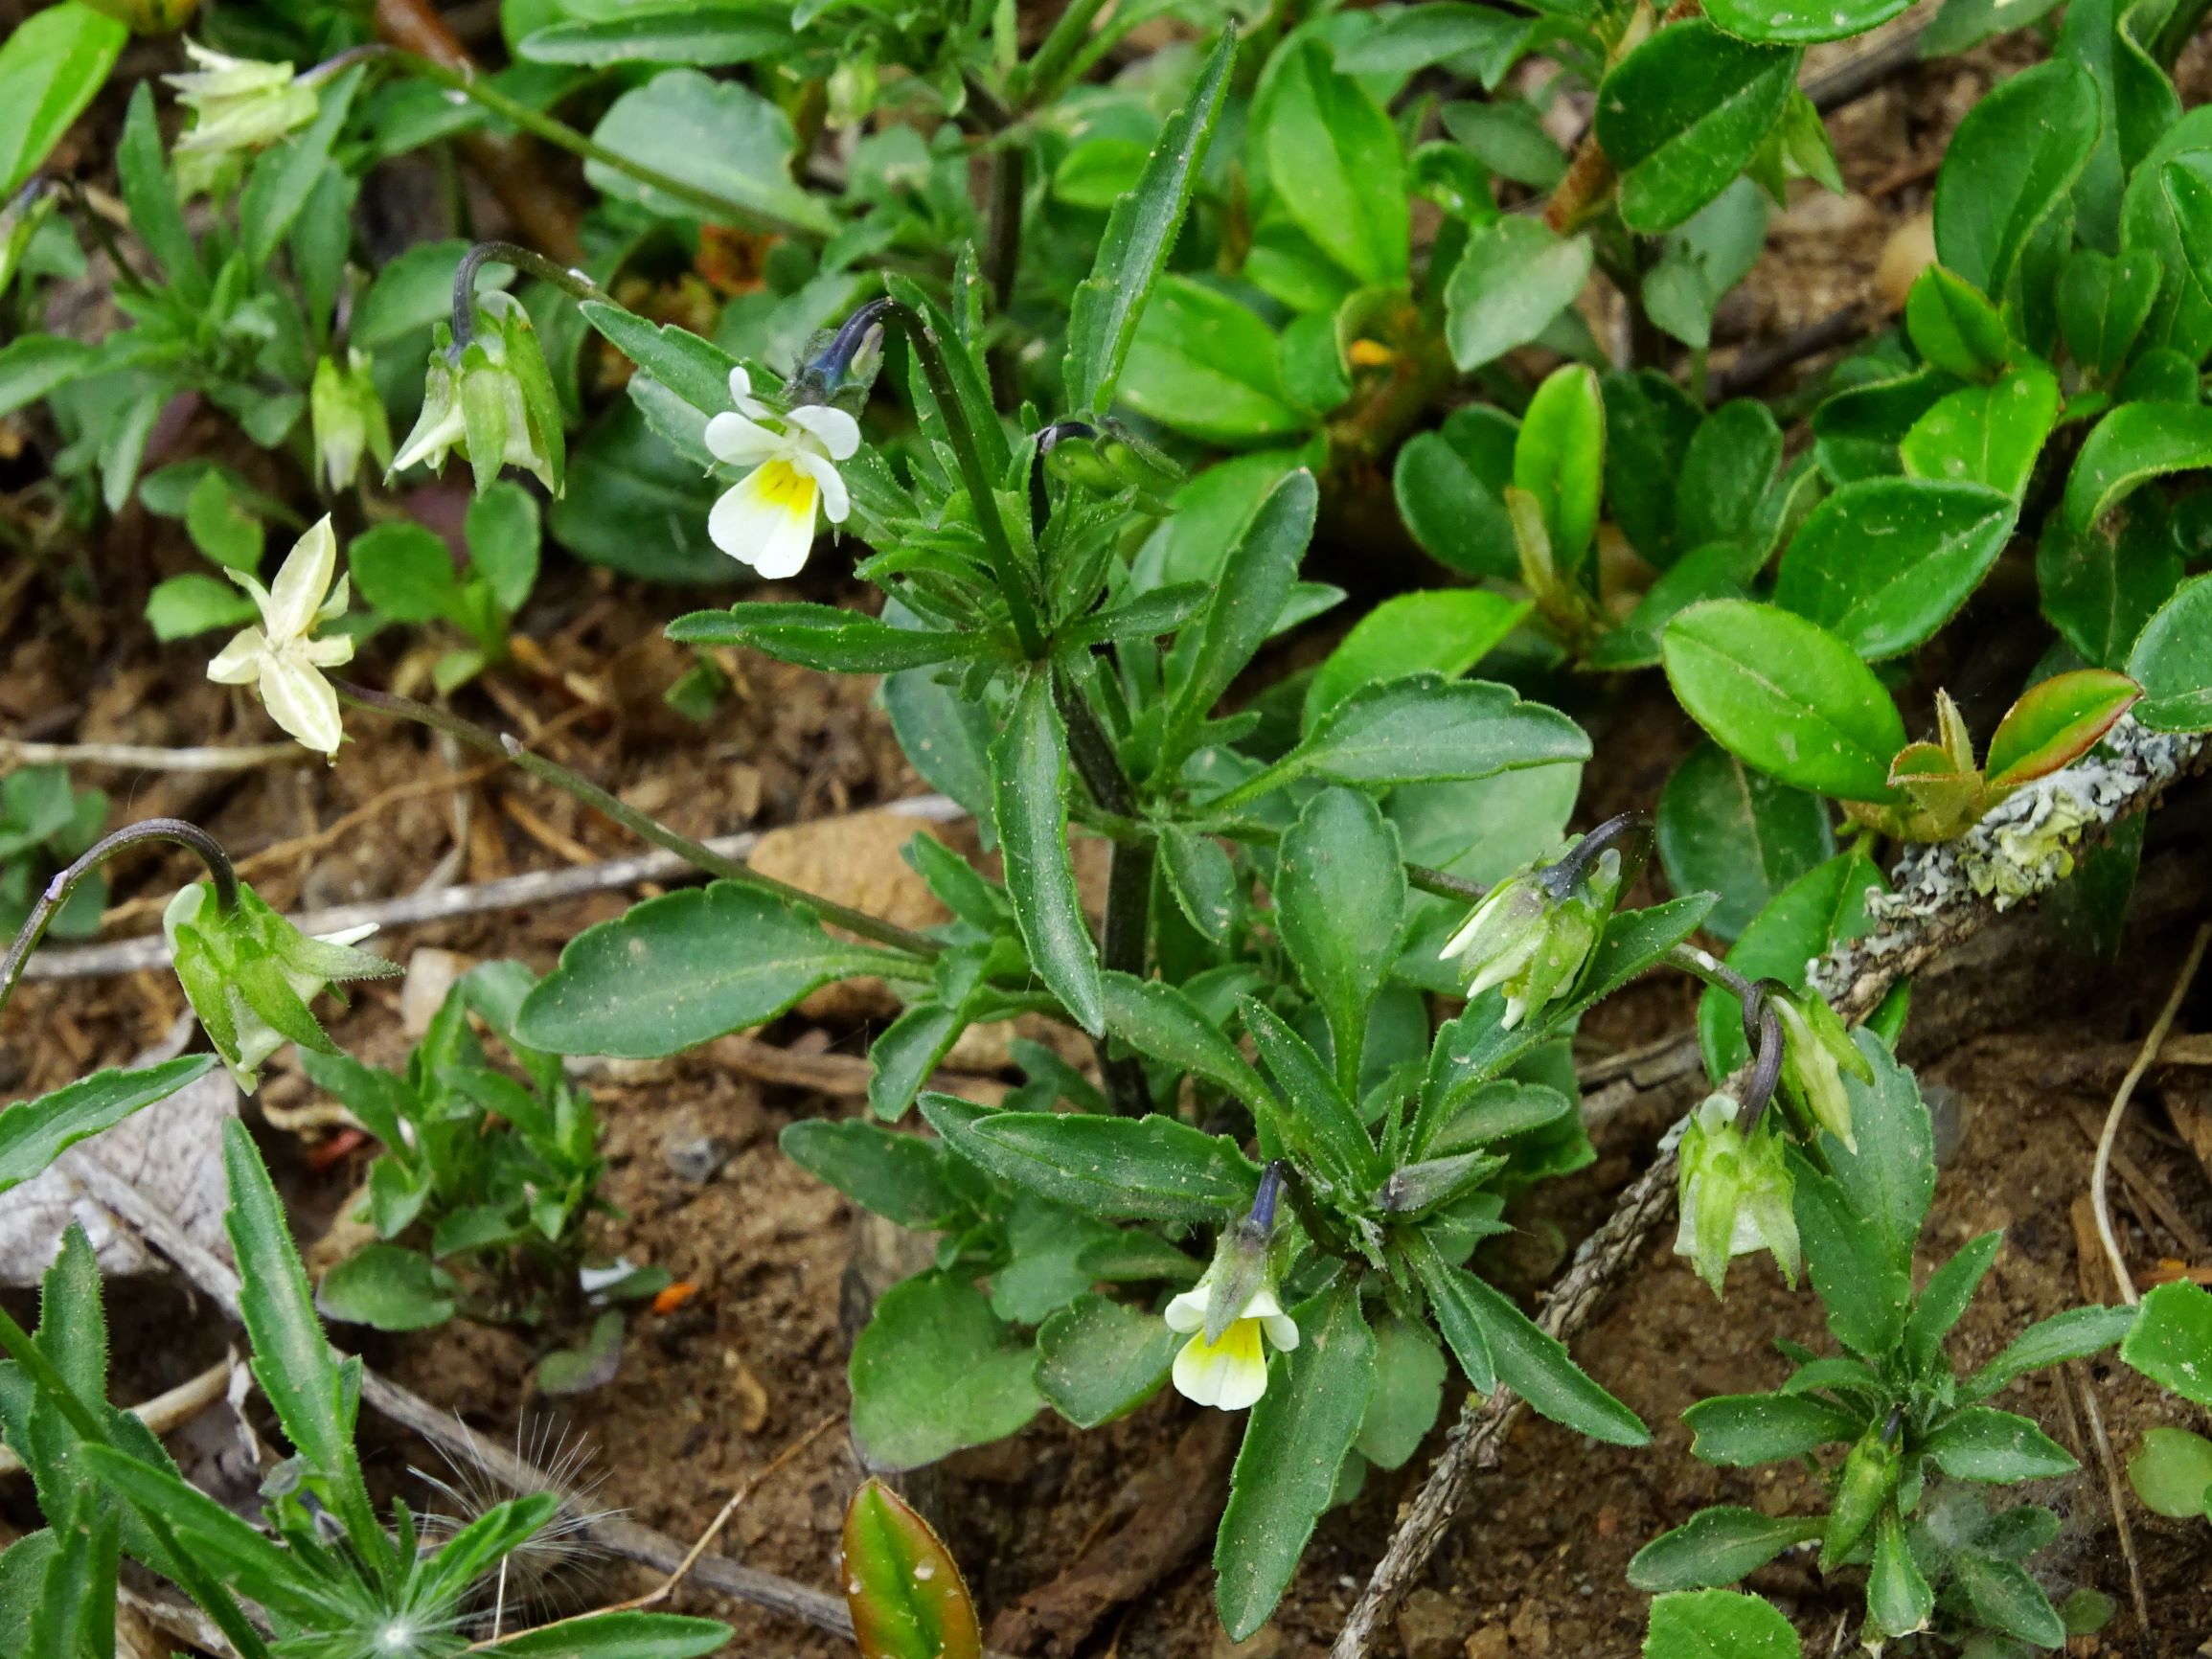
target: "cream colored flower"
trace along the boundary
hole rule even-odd
[[[194,157],[204,161],[264,147],[314,120],[319,106],[314,89],[295,77],[292,65],[231,57],[187,41],[184,46],[198,71],[163,78],[193,115],[193,123],[175,143],[174,153],[182,160]]]
[[[834,463],[852,458],[858,446],[858,426],[851,414],[825,404],[804,404],[780,413],[752,396],[748,374],[741,366],[732,369],[729,382],[736,410],[714,416],[705,429],[705,444],[719,462],[753,469],[717,501],[709,519],[709,536],[721,551],[772,580],[791,577],[804,566],[815,534],[817,505],[832,526],[843,523],[850,511],[850,497]]]
[[[1297,1348],[1301,1334],[1295,1322],[1282,1310],[1273,1286],[1262,1281],[1217,1339],[1209,1341],[1204,1329],[1214,1270],[1210,1269],[1198,1284],[1173,1299],[1163,1313],[1170,1329],[1192,1336],[1174,1362],[1172,1376],[1176,1390],[1197,1403],[1229,1411],[1247,1409],[1265,1394],[1267,1372],[1266,1344],[1287,1352]]]
[[[236,570],[227,573],[253,596],[262,617],[262,625],[243,628],[209,665],[208,677],[218,684],[254,685],[265,708],[283,730],[311,749],[334,758],[343,735],[336,694],[321,670],[348,663],[353,654],[353,641],[345,637],[314,639],[315,628],[344,613],[349,598],[348,580],[340,575],[334,583],[336,541],[328,514],[304,534],[284,562],[271,588],[264,588],[252,574]]]

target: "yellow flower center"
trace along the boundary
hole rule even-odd
[[[1263,1363],[1261,1320],[1252,1318],[1239,1318],[1225,1330],[1218,1342],[1208,1343],[1202,1330],[1190,1339],[1198,1358],[1205,1359],[1221,1357],[1240,1367]]]
[[[787,461],[779,459],[764,463],[757,487],[763,501],[793,516],[812,513],[817,487],[815,480]]]

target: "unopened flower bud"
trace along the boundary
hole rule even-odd
[[[518,300],[494,291],[478,297],[475,334],[456,354],[449,327],[442,322],[435,331],[421,416],[389,468],[393,474],[422,463],[441,472],[449,453],[457,453],[471,464],[478,494],[489,489],[504,465],[514,465],[534,474],[556,496],[562,492],[566,446],[559,404],[536,332]]]
[[[319,106],[314,87],[293,74],[293,65],[231,57],[186,41],[185,51],[198,67],[194,72],[165,77],[194,118],[173,148],[180,187],[189,193],[211,188],[243,154],[265,147],[314,120]]]
[[[1690,1260],[1716,1295],[1722,1295],[1727,1265],[1733,1257],[1768,1249],[1793,1285],[1802,1261],[1793,1210],[1793,1181],[1786,1160],[1783,1140],[1768,1115],[1746,1134],[1737,1126],[1737,1103],[1723,1093],[1708,1096],[1691,1119],[1679,1146],[1679,1222],[1675,1251]]]
[[[329,982],[395,975],[399,966],[351,947],[376,929],[373,924],[321,938],[308,937],[240,882],[233,909],[223,913],[205,882],[182,888],[164,912],[163,926],[181,986],[209,1038],[242,1090],[256,1088],[262,1064],[287,1039],[327,1054],[338,1052],[307,1005]]]
[[[380,466],[389,466],[394,452],[383,402],[374,384],[369,356],[350,348],[345,367],[330,355],[318,360],[310,389],[310,418],[318,466],[331,493],[352,488],[364,454],[373,454]]]
[[[1494,887],[1441,952],[1445,958],[1460,958],[1473,971],[1467,994],[1471,999],[1496,985],[1507,992],[1502,1027],[1513,1030],[1530,1012],[1567,993],[1595,945],[1623,884],[1624,868],[1620,849],[1606,844],[1591,856],[1591,844],[1608,831],[1602,830],[1581,839],[1557,860],[1532,864]]]
[[[1849,1149],[1856,1151],[1850,1099],[1842,1078],[1846,1071],[1863,1082],[1873,1081],[1872,1065],[1857,1048],[1838,1016],[1818,993],[1772,990],[1769,997],[1782,1027],[1785,1044],[1780,1084],[1790,1100]]]
[[[1823,1573],[1834,1571],[1874,1526],[1896,1485],[1903,1460],[1895,1423],[1869,1428],[1846,1457],[1822,1540],[1820,1566]]]

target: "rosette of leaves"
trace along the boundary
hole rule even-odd
[[[1630,1582],[1650,1591],[1679,1591],[1733,1584],[1791,1546],[1818,1541],[1822,1571],[1867,1568],[1865,1638],[1881,1642],[1930,1629],[1957,1641],[1977,1630],[2041,1648],[2059,1647],[2073,1626],[2020,1562],[2057,1535],[2058,1516],[2033,1504],[1994,1511],[1967,1486],[2001,1487],[2071,1473],[2077,1463],[2031,1420],[1987,1403],[2011,1381],[2035,1370],[2103,1351],[2130,1332],[2134,1309],[2090,1306],[2033,1325],[1980,1369],[1960,1375],[1943,1346],[2003,1244],[1997,1232],[1975,1239],[1913,1289],[1913,1258],[1934,1186],[1929,1120],[1912,1077],[1870,1034],[1858,1038],[1876,1074],[1871,1084],[1849,1079],[1858,1151],[1823,1135],[1817,1160],[1793,1148],[1796,1215],[1810,1275],[1841,1352],[1822,1356],[1790,1343],[1779,1345],[1796,1368],[1778,1391],[1704,1399],[1685,1412],[1699,1458],[1723,1467],[1754,1466],[1842,1445],[1826,1514],[1773,1516],[1736,1507],[1709,1508],[1644,1548],[1630,1565]]]
[[[306,1062],[311,1081],[336,1098],[383,1148],[368,1173],[364,1213],[377,1239],[328,1271],[318,1288],[318,1305],[330,1318],[396,1331],[435,1326],[455,1315],[529,1324],[576,1318],[584,1307],[578,1275],[602,1172],[598,1122],[589,1095],[566,1080],[558,1057],[521,1043],[513,1034],[514,1012],[536,980],[520,964],[494,961],[473,968],[453,985],[400,1073],[369,1066],[343,1055],[316,1054]],[[650,1295],[667,1284],[667,1275],[641,1272],[611,1280],[593,1294],[599,1299]],[[502,1044],[520,1078],[495,1064],[477,1025]]]

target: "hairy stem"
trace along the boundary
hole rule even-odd
[[[935,940],[755,872],[741,859],[727,856],[672,830],[569,769],[446,710],[340,680],[332,680],[340,698],[356,706],[413,720],[451,736],[482,751],[507,759],[521,769],[556,786],[650,843],[682,857],[705,874],[743,883],[816,913],[823,920],[890,948],[925,960],[941,954],[944,946]]]
[[[0,964],[0,1011],[6,1008],[30,958],[56,917],[83,879],[118,852],[148,842],[159,841],[184,846],[198,855],[208,869],[218,912],[226,915],[236,909],[239,887],[231,860],[212,834],[181,819],[156,818],[130,825],[104,837],[49,882]]]

